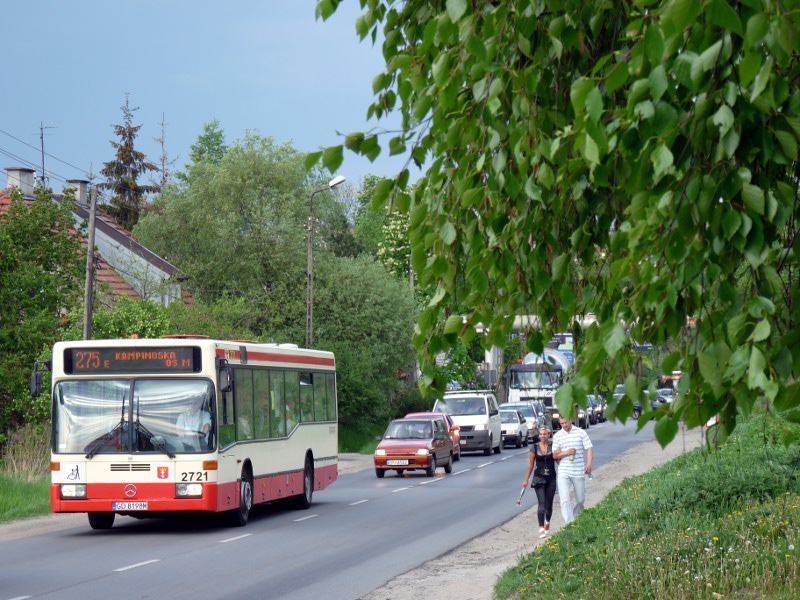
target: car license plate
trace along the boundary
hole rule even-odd
[[[407,460],[387,460],[386,462],[387,466],[402,466],[406,465],[406,467],[409,463],[409,461]]]
[[[144,511],[148,510],[148,502],[113,502],[112,509],[116,511]]]
[[[466,445],[466,441],[465,439],[461,439],[460,441],[460,445]]]

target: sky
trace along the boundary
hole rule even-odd
[[[68,179],[96,178],[104,163],[114,159],[114,126],[123,123],[122,107],[128,94],[134,125],[141,125],[135,146],[154,162],[159,163],[163,119],[165,148],[173,170],[185,170],[191,148],[207,122],[217,119],[229,145],[252,131],[308,153],[343,141],[341,134],[372,129],[392,129],[390,121],[367,121],[366,114],[373,97],[372,80],[385,67],[379,45],[374,46],[369,38],[361,42],[354,28],[360,11],[359,0],[345,0],[327,22],[315,18],[316,0],[137,0],[126,2],[107,0],[26,0],[2,2],[3,89],[0,99],[0,169],[14,165],[42,170],[42,130],[44,145],[44,165],[53,191],[60,192]],[[386,148],[374,163],[347,152],[338,173],[357,186],[367,174],[391,177],[402,168],[406,157],[389,157]],[[6,185],[5,171],[0,172],[0,189]]]

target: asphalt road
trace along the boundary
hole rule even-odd
[[[137,520],[119,517],[112,530],[93,531],[84,520],[81,526],[0,542],[0,600],[27,598],[79,599],[92,598],[208,598],[356,599],[406,571],[428,562],[505,522],[518,513],[515,502],[524,473],[528,449],[506,449],[500,455],[465,454],[448,476],[440,468],[434,478],[413,474],[376,479],[373,469],[343,475],[332,487],[314,495],[314,503],[308,511],[296,511],[276,506],[256,508],[246,528],[225,528],[208,519]],[[634,426],[603,423],[588,430],[595,447],[595,467],[638,444],[653,439],[651,424],[634,436]]]

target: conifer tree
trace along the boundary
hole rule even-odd
[[[121,108],[124,116],[123,124],[114,126],[115,134],[119,137],[119,142],[111,141],[112,146],[117,150],[115,160],[104,163],[104,167],[100,172],[107,179],[97,187],[111,191],[110,206],[106,207],[107,212],[122,226],[129,231],[135,226],[139,219],[145,200],[146,194],[156,191],[156,185],[138,185],[139,177],[149,172],[159,170],[156,165],[148,161],[143,153],[135,149],[134,143],[141,125],[133,125],[133,112],[139,109],[130,107],[127,93],[125,103]]]

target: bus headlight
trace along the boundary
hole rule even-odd
[[[189,497],[201,497],[202,495],[203,487],[201,483],[180,483],[176,485],[176,496],[180,498]]]
[[[86,498],[86,484],[61,484],[61,498],[84,499]]]

